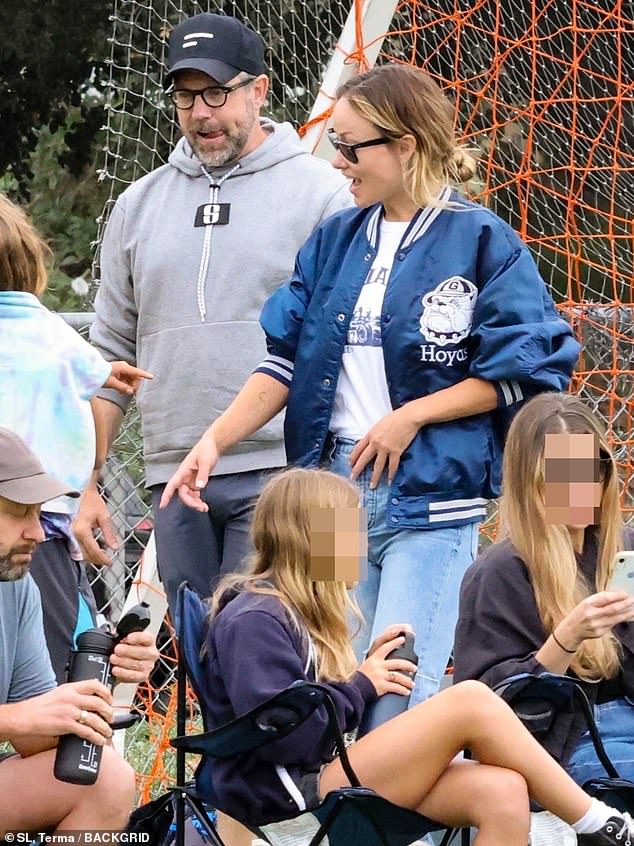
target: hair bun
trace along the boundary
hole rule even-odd
[[[477,163],[475,158],[463,148],[458,147],[454,151],[450,165],[450,171],[457,181],[461,183],[465,183],[469,181],[475,176],[477,168]]]

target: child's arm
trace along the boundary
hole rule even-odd
[[[81,497],[79,508],[72,525],[73,532],[81,548],[83,557],[86,561],[99,566],[109,566],[113,563],[106,550],[100,546],[95,537],[94,530],[100,530],[106,547],[115,550],[119,548],[119,540],[106,504],[98,489],[99,477],[110,448],[116,437],[124,415],[122,410],[112,402],[98,397],[93,397],[90,401],[95,426],[96,442],[95,468],[88,484]]]
[[[141,379],[153,379],[153,374],[133,366],[123,361],[115,361],[111,363],[111,375],[104,383],[103,387],[117,390],[125,394],[131,395],[137,392]]]

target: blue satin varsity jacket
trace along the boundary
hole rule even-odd
[[[523,401],[541,391],[566,389],[580,349],[568,324],[560,318],[527,247],[512,229],[492,212],[445,188],[439,199],[451,208],[425,207],[414,217],[397,250],[385,293],[381,317],[381,335],[387,384],[393,409],[474,376],[495,384],[499,407],[491,412],[422,427],[403,455],[392,485],[387,520],[396,528],[431,529],[474,522],[484,517],[487,500],[499,495],[503,443],[508,422]],[[382,205],[362,209],[351,209],[335,214],[318,227],[299,252],[292,278],[268,299],[260,316],[269,355],[256,371],[266,373],[290,387],[284,427],[288,462],[310,467],[321,462],[350,320],[358,297],[377,251]]]

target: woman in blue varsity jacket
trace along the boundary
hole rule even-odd
[[[261,318],[270,353],[229,408],[203,436],[165,488],[164,504],[178,487],[182,499],[197,509],[207,509],[199,494],[221,451],[247,437],[286,406],[285,438],[289,464],[325,466],[357,480],[369,515],[368,578],[359,584],[357,597],[367,625],[357,639],[358,655],[397,617],[414,627],[420,659],[412,705],[436,691],[451,649],[461,578],[477,552],[478,528],[489,500],[499,494],[501,456],[506,423],[518,405],[535,392],[566,388],[579,350],[568,325],[560,319],[527,248],[512,229],[491,212],[462,198],[449,187],[474,175],[474,160],[454,142],[450,105],[430,76],[412,67],[388,65],[349,79],[338,92],[330,138],[337,151],[332,164],[350,178],[350,189],[359,208],[332,215],[314,233],[298,254],[294,275],[266,302]]]
[[[349,732],[358,726],[366,706],[384,693],[409,694],[413,681],[402,673],[414,669],[408,661],[387,658],[388,653],[402,642],[398,626],[386,629],[374,643],[359,667],[350,644],[348,622],[355,609],[346,590],[359,571],[366,538],[356,487],[340,476],[321,470],[292,468],[267,482],[255,507],[252,531],[255,552],[245,573],[227,577],[214,594],[205,650],[206,684],[202,697],[209,727],[217,727],[259,705],[297,680],[318,681],[329,690],[342,729]],[[467,682],[450,688],[370,732],[347,750],[361,782],[391,801],[449,825],[474,824],[478,829],[477,843],[488,846],[526,846],[529,823],[528,794],[576,827],[582,846],[624,843],[634,827],[615,811],[585,795],[523,727],[507,705],[480,682]],[[324,708],[319,709],[285,738],[228,759],[214,761],[211,777],[217,807],[244,823],[258,826],[293,817],[317,805],[329,791],[348,783],[335,754]],[[475,761],[455,759],[464,747],[471,749]]]

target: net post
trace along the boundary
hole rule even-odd
[[[326,120],[317,121],[319,117],[331,107],[336,89],[359,69],[359,62],[348,58],[363,50],[363,56],[369,67],[374,66],[398,4],[398,0],[363,0],[361,13],[362,43],[358,43],[356,24],[357,6],[362,0],[353,0],[350,11],[338,42],[327,66],[323,81],[307,122],[308,126],[302,137],[302,143],[316,155],[327,160],[332,159],[334,151],[327,141],[325,134]]]
[[[135,605],[141,602],[146,602],[150,607],[150,623],[147,630],[156,637],[161,626],[167,610],[167,600],[158,573],[155,538],[153,531],[150,536],[142,557],[139,562],[136,574],[127,596],[120,616],[122,616]],[[122,683],[115,686],[113,694],[113,706],[116,712],[122,710],[127,710],[132,706],[138,685],[134,683]],[[113,745],[123,755],[126,731],[118,731],[113,736]]]

